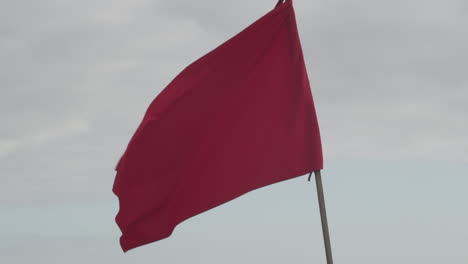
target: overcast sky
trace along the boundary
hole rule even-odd
[[[120,232],[114,222],[118,202],[111,192],[115,165],[151,101],[184,67],[237,33],[274,7],[276,0],[235,1],[231,0],[81,0],[4,1],[0,5],[0,261],[6,263],[192,263],[325,263],[316,197],[314,186],[303,177],[264,188],[182,223],[170,238],[122,254],[118,244]],[[325,159],[324,180],[332,241],[336,263],[361,264],[428,263],[468,263],[468,76],[468,2],[463,0],[327,1],[294,0],[296,15],[321,129]]]

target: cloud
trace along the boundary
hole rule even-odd
[[[468,95],[468,81],[464,73],[468,67],[468,53],[465,47],[468,43],[468,25],[466,4],[461,1],[450,1],[446,3],[413,1],[395,1],[390,4],[378,1],[364,3],[326,3],[323,8],[308,8],[312,13],[299,15],[302,32],[303,44],[309,64],[309,71],[320,118],[326,153],[329,158],[393,159],[468,160],[468,155],[465,150],[468,146],[468,124],[463,121],[468,111],[468,105],[464,102]]]
[[[0,117],[2,121],[0,132],[0,163],[3,171],[0,177],[0,200],[52,197],[56,194],[97,193],[109,190],[113,179],[112,169],[150,102],[174,76],[188,64],[214,48],[271,9],[275,3],[267,0],[246,2],[201,0],[197,1],[129,1],[12,1],[5,3],[0,11]],[[468,9],[465,1],[452,0],[448,1],[399,1],[323,2],[295,1],[298,23],[322,131],[326,159],[444,159],[468,161],[468,124],[465,120],[468,109],[466,102],[468,96],[466,72],[468,59]]]

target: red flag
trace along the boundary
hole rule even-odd
[[[124,251],[165,238],[171,235],[176,225],[189,218],[220,205],[255,189],[322,169],[322,151],[318,125],[291,0],[281,1],[275,8],[231,39],[185,68],[152,102],[119,163],[113,189],[119,199],[120,209],[115,220],[122,231],[121,246]]]

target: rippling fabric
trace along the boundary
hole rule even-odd
[[[128,145],[118,165],[113,191],[118,196],[120,207],[116,221],[122,232],[120,242],[124,251],[165,238],[171,235],[176,225],[189,218],[227,202],[255,189],[303,175],[323,168],[322,151],[318,124],[291,1],[278,4],[275,8],[226,42],[185,68],[151,103],[141,123]]]

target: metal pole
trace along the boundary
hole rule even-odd
[[[327,264],[333,264],[331,248],[329,233],[326,212],[324,196],[320,170],[314,172],[316,181],[317,192],[320,211],[322,227],[324,241],[326,254]],[[309,176],[309,180],[310,182],[310,177],[312,173]]]

